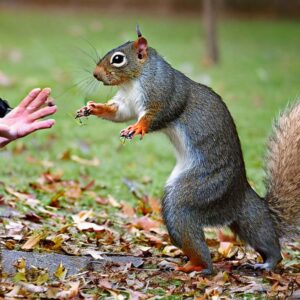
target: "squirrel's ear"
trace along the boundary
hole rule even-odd
[[[148,45],[147,41],[144,37],[140,37],[134,42],[134,46],[137,51],[138,57],[140,59],[142,59],[146,57],[147,53],[147,49]]]

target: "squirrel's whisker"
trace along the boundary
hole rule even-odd
[[[97,56],[96,58],[89,53],[83,49],[77,46],[75,46],[76,49],[80,51],[80,52],[84,54],[88,57],[97,65],[97,64],[99,61]]]
[[[57,96],[55,96],[55,99],[57,99],[61,97],[71,90],[72,89],[80,85],[81,83],[90,79],[94,79],[89,76],[88,76],[84,78],[68,87],[67,89]]]
[[[83,40],[89,44],[89,45],[93,50],[97,58],[98,62],[99,62],[101,58],[99,53],[95,46],[88,40],[84,38],[82,38]]]

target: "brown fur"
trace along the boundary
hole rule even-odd
[[[266,168],[267,176],[267,193],[266,198],[273,216],[277,231],[279,237],[284,238],[299,236],[300,220],[300,102],[281,114],[274,126],[274,131],[268,142],[268,151]]]

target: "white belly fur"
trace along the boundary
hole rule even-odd
[[[179,126],[174,125],[170,127],[165,130],[164,131],[170,139],[175,148],[175,152],[177,161],[176,165],[173,170],[167,181],[166,186],[171,186],[172,184],[176,179],[181,174],[186,170],[191,168],[193,164],[193,158],[191,154],[190,156],[189,148],[190,150],[189,144],[182,130]]]
[[[119,107],[116,118],[120,120],[125,120],[123,121],[129,120],[135,118],[140,118],[144,113],[144,96],[139,81],[135,80],[127,84],[122,85],[117,93],[113,98],[111,102],[117,103]]]

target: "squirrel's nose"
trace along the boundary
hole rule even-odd
[[[95,71],[93,74],[93,76],[97,79],[98,79],[98,75]]]

